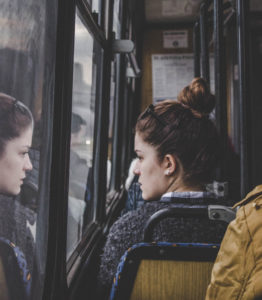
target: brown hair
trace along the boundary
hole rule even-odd
[[[219,157],[219,140],[216,128],[212,121],[208,117],[209,113],[213,110],[215,103],[215,97],[211,94],[208,86],[203,78],[196,78],[178,94],[178,101],[168,100],[163,101],[154,106],[154,113],[141,114],[138,119],[136,126],[136,132],[141,135],[144,141],[152,145],[156,148],[160,160],[167,154],[172,154],[176,156],[181,164],[184,171],[184,182],[197,183],[203,184],[212,181],[213,172]],[[163,121],[160,124],[159,119]]]
[[[32,115],[30,111],[24,104],[12,97],[6,94],[0,93],[0,158],[5,150],[6,143],[11,140],[20,136],[22,132],[24,132],[29,126],[33,126],[33,119]]]

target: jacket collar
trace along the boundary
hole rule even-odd
[[[262,196],[262,185],[259,185],[257,186],[250,192],[246,195],[246,197],[239,202],[234,205],[233,208],[236,208],[238,206],[244,205],[249,202],[258,197],[258,196]]]
[[[214,194],[206,191],[197,192],[193,191],[188,191],[186,192],[169,192],[164,194],[159,201],[161,202],[168,203],[174,203],[178,204],[179,203],[191,205],[200,204],[208,204],[210,200],[213,201],[215,200]]]

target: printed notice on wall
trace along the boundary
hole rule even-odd
[[[188,31],[186,30],[166,30],[168,31],[163,31],[163,48],[187,48],[188,46]]]
[[[193,63],[193,54],[153,54],[152,57],[152,77],[153,103],[155,104],[165,99],[177,99],[177,96],[181,89],[187,85],[191,82],[194,76]]]
[[[162,3],[162,15],[165,16],[177,16],[192,15],[194,7],[198,4],[199,0],[190,0],[186,1],[176,0],[163,0]]]

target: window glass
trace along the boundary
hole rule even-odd
[[[101,7],[102,5],[101,0],[92,0],[92,13],[95,18],[97,23],[102,27],[102,7]],[[105,5],[104,1],[103,4],[104,5]]]
[[[80,18],[77,11],[75,25],[75,37],[74,60],[72,108],[71,135],[70,166],[68,212],[67,254],[68,259],[78,245],[83,235],[85,226],[90,223],[93,214],[91,214],[93,205],[92,198],[92,173],[94,137],[95,111],[95,102],[97,95],[97,80],[102,58],[101,47],[95,41]]]
[[[32,125],[21,126],[17,139],[10,138],[5,144],[5,155],[0,156],[1,173],[0,194],[0,251],[4,246],[9,247],[9,263],[14,264],[17,258],[19,262],[19,274],[23,274],[28,299],[42,299],[43,286],[45,273],[47,246],[47,233],[48,227],[50,162],[48,147],[51,136],[46,133],[52,129],[42,125],[48,116],[44,112],[49,111],[54,101],[53,96],[55,57],[56,44],[55,40],[57,7],[56,1],[38,0],[0,0],[0,70],[0,92],[10,95],[20,101],[21,103],[15,103],[11,112],[17,115],[26,113],[21,104],[22,102],[31,110],[34,122],[32,141],[28,156],[28,148],[30,144],[31,132],[26,130]],[[15,268],[4,265],[4,270],[8,269],[11,285],[10,295],[15,299],[22,299],[22,292],[15,283]],[[2,165],[4,157],[11,160],[17,159],[14,169],[9,168],[8,176]],[[20,148],[11,148],[15,145],[19,146],[22,137],[22,150],[18,152],[12,152]],[[2,262],[8,261],[4,253],[0,252]],[[3,178],[7,178],[8,182],[3,183]],[[4,190],[12,181],[13,185]],[[5,133],[9,135],[9,126]],[[22,160],[25,165],[19,165]]]
[[[92,0],[92,11],[98,13],[100,12],[100,8],[101,2],[100,0]]]
[[[112,169],[113,164],[112,159],[113,161],[113,153],[114,149],[113,145],[114,127],[116,107],[115,108],[116,102],[116,95],[118,87],[118,80],[117,80],[119,69],[119,62],[120,56],[119,54],[115,54],[114,60],[111,65],[111,72],[110,95],[110,109],[109,121],[108,144],[108,152],[107,175],[107,190],[112,189],[114,184],[112,181],[112,172],[114,172],[113,167]],[[113,30],[115,33],[115,38],[120,40],[121,36],[120,15],[120,0],[116,0],[114,1],[113,24]],[[108,201],[110,200],[109,196]],[[109,205],[109,202],[106,204]]]
[[[120,0],[115,0],[114,3],[113,21],[113,31],[114,31],[116,35],[115,37],[116,39],[120,39],[121,37],[121,31],[120,14]]]
[[[107,187],[108,191],[110,189],[111,175],[112,167],[111,169],[112,164],[112,160],[113,142],[113,136],[114,122],[115,102],[115,98],[116,78],[116,63],[114,60],[111,64],[111,72],[110,89],[110,93],[109,114],[109,121],[108,142],[108,149],[107,178]]]

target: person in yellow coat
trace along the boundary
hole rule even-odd
[[[224,237],[216,260],[211,275],[211,281],[207,289],[206,300],[228,300],[233,300],[237,299],[246,300],[262,299],[262,184],[255,188],[241,201],[233,207],[238,207],[236,219],[231,222],[228,227]]]

